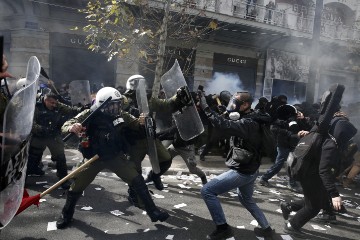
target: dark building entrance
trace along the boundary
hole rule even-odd
[[[285,95],[286,95],[288,99],[288,103],[291,104],[301,103],[301,102],[305,101],[306,91],[306,83],[302,82],[298,82],[290,81],[285,80],[273,79],[273,83],[272,96]]]
[[[256,79],[257,59],[238,56],[215,53],[214,55],[213,74],[217,73],[230,74],[234,74],[238,76],[238,85],[240,90],[249,91],[253,95],[255,94],[256,86]],[[225,89],[219,89],[220,91]],[[233,91],[230,92],[233,93]]]
[[[61,87],[62,84],[67,84],[74,80],[90,80],[91,92],[95,92],[103,86],[110,86],[115,87],[115,66],[114,61],[108,62],[106,56],[102,54],[92,52],[85,47],[84,42],[84,36],[66,34],[52,33],[50,40],[51,45],[50,64],[50,70],[51,78],[57,87]]]

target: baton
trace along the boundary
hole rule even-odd
[[[97,108],[86,117],[81,123],[81,125],[85,125],[93,116],[103,108],[104,108],[106,104],[110,101],[111,101],[112,97],[111,96],[109,97]],[[71,132],[68,135],[63,138],[63,142],[65,142],[75,133]]]

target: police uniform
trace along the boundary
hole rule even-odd
[[[141,172],[141,163],[145,156],[148,152],[146,136],[138,136],[132,135],[131,139],[133,139],[133,146],[129,150],[129,155],[131,160],[135,162],[136,165],[139,172]],[[176,101],[176,97],[167,100],[155,98],[150,98],[149,103],[150,112],[155,112],[159,111],[164,112],[168,112],[170,114],[178,109],[178,104]],[[172,159],[170,154],[159,139],[155,139],[155,143],[161,172],[155,176],[160,178],[160,176],[168,170],[171,165]]]
[[[57,228],[65,228],[70,222],[74,213],[76,203],[83,191],[94,179],[98,173],[104,169],[108,169],[113,172],[125,182],[129,184],[140,198],[145,205],[145,209],[153,222],[160,221],[164,221],[170,216],[165,212],[160,211],[155,205],[152,199],[142,176],[135,167],[135,163],[131,161],[125,156],[129,148],[129,144],[124,130],[129,129],[141,135],[145,136],[144,128],[139,124],[138,120],[124,111],[120,116],[112,116],[99,111],[90,121],[86,126],[86,134],[89,142],[89,146],[80,148],[82,152],[88,159],[98,153],[99,159],[91,164],[91,165],[76,176],[68,192],[66,202],[62,212],[62,217],[57,223]],[[68,132],[73,124],[80,123],[90,114],[90,110],[85,110],[74,118],[66,122],[62,128],[62,132]]]
[[[29,157],[28,161],[27,174],[32,174],[43,175],[44,173],[39,166],[44,150],[48,147],[50,151],[52,161],[56,161],[57,176],[61,179],[67,175],[67,168],[64,150],[64,143],[63,143],[60,129],[66,117],[79,112],[79,108],[73,108],[67,105],[60,103],[59,102],[54,110],[49,110],[45,105],[43,98],[41,98],[36,104],[32,132],[32,136],[29,151]]]

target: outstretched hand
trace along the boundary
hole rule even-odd
[[[205,111],[205,109],[209,109],[209,107],[206,101],[206,99],[203,91],[198,91],[199,101],[200,108]]]

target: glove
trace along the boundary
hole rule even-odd
[[[219,113],[221,113],[221,114],[225,112],[226,111],[226,107],[224,105],[220,105],[216,108],[218,108]]]
[[[204,111],[206,110],[204,109],[209,109],[209,105],[208,105],[205,97],[202,91],[201,93],[199,90],[198,94],[199,98],[200,108]]]
[[[208,104],[207,103],[204,93],[202,91],[198,91],[198,92],[200,107],[205,113],[209,118],[213,113],[210,108]]]
[[[182,107],[189,106],[193,105],[192,104],[192,99],[190,94],[186,86],[184,86],[177,89],[176,98],[178,102],[179,103],[180,103]]]
[[[86,109],[90,109],[91,105],[92,104],[86,104],[88,105],[81,106],[79,110],[79,112],[81,112],[85,110]]]

